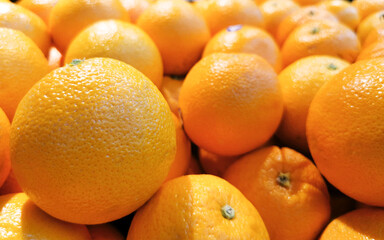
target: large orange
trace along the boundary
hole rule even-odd
[[[349,63],[339,58],[328,56],[310,56],[299,60],[290,65],[281,72],[278,76],[283,95],[284,105],[284,114],[278,130],[276,133],[279,139],[287,146],[289,146],[305,154],[309,153],[309,150],[306,137],[306,123],[308,111],[311,102],[317,92],[323,84],[343,69],[349,65]]]
[[[16,3],[18,4],[25,8],[26,8],[38,15],[39,17],[43,19],[46,24],[48,25],[49,21],[49,16],[51,11],[57,2],[59,0],[21,0]]]
[[[229,26],[239,24],[250,25],[258,27],[264,26],[263,17],[260,10],[256,4],[253,0],[203,0],[195,2],[194,6],[202,13],[208,25],[212,35],[213,35],[225,28]]]
[[[69,63],[74,59],[86,59],[96,57],[104,57],[117,59],[131,65],[149,78],[156,86],[160,88],[163,77],[163,66],[160,53],[155,44],[152,40],[146,33],[136,26],[132,24],[118,20],[103,20],[95,23],[89,26],[79,33],[71,42],[65,55],[65,63]]]
[[[151,5],[152,1],[153,0],[120,0],[123,6],[128,13],[132,22],[135,23],[144,10],[146,9]]]
[[[148,240],[152,239],[163,240],[178,240],[201,239],[211,240],[222,239],[232,240],[245,239],[269,240],[268,233],[262,220],[255,207],[234,187],[226,181],[220,178],[210,175],[189,175],[180,177],[165,183],[149,202],[135,214],[129,230],[127,240]]]
[[[237,53],[239,54],[215,53],[204,58],[194,66],[185,79],[180,92],[179,102],[185,130],[190,139],[200,147],[210,152],[220,155],[240,155],[264,144],[274,133],[281,119],[283,108],[281,92],[276,74],[271,66],[262,58],[254,54]]]
[[[15,112],[19,102],[31,87],[46,74],[48,73],[49,69],[48,63],[42,52],[33,41],[20,31],[4,28],[0,28],[0,40],[1,44],[0,51],[0,82],[1,86],[0,93],[0,106],[7,115],[10,121],[12,121],[14,113]]]
[[[316,95],[310,107],[307,122],[307,137],[311,153],[318,168],[331,184],[347,195],[363,203],[380,206],[384,206],[384,181],[382,177],[382,169],[384,169],[384,137],[382,133],[384,129],[384,101],[384,86],[383,82],[384,66],[384,58],[359,61],[346,68],[322,86]]]
[[[80,62],[76,62],[53,71],[38,82],[21,101],[11,127],[11,158],[13,171],[21,187],[39,207],[54,217],[71,222],[89,224],[97,224],[115,220],[131,213],[147,201],[156,191],[165,179],[174,158],[176,149],[175,129],[170,110],[157,87],[141,73],[129,65],[117,60],[104,58],[95,58]]]
[[[50,15],[49,24],[50,31],[54,42],[57,48],[64,54],[72,39],[82,30],[89,25],[100,20],[111,19],[118,19],[128,21],[129,17],[119,0],[91,0],[93,1],[85,0],[58,0],[57,4],[53,8]]]
[[[356,240],[377,239],[384,239],[384,234],[383,230],[384,226],[384,210],[379,208],[364,208],[362,209],[354,210],[338,218],[333,220],[326,228],[319,239],[320,240],[339,240],[352,239]]]
[[[323,8],[334,14],[339,20],[341,22],[348,26],[352,29],[356,28],[360,21],[360,16],[358,11],[356,7],[351,4],[350,2],[343,0],[327,0],[319,3],[318,6],[322,7]]]
[[[205,48],[203,53],[203,57],[216,52],[231,53],[249,53],[256,54],[264,58],[267,62],[271,64],[278,73],[281,69],[281,59],[280,50],[275,41],[271,35],[265,31],[259,28],[251,26],[233,25],[217,33],[214,37],[210,39]]]
[[[2,109],[0,107],[0,187],[4,184],[9,175],[11,169],[10,152],[10,123],[7,116],[6,115]]]
[[[179,117],[179,102],[178,102],[180,90],[183,83],[183,78],[181,78],[174,76],[164,76],[161,91],[164,97],[168,103],[172,112],[177,116]]]
[[[92,225],[88,225],[87,227],[92,238],[92,240],[125,240],[124,236],[114,227],[110,224],[106,223],[104,224]]]
[[[259,212],[262,217],[270,235],[271,239],[298,240],[302,240],[315,239],[316,237],[329,220],[330,214],[330,206],[329,197],[326,185],[320,173],[310,160],[297,152],[288,148],[280,148],[272,146],[255,151],[244,156],[231,165],[224,174],[224,178],[240,190],[253,204]]]
[[[384,1],[380,0],[354,0],[352,3],[358,10],[361,18],[362,20],[371,14],[372,14],[375,12],[382,10],[384,10]]]
[[[0,196],[0,213],[1,211],[0,220],[0,236],[3,240],[26,239],[37,239],[74,240],[91,240],[91,237],[87,229],[84,225],[79,225],[61,221],[52,217],[40,209],[23,193],[19,193],[15,194],[11,194]]]
[[[352,63],[356,58],[360,51],[361,47],[359,40],[353,30],[342,24],[336,22],[321,20],[308,22],[298,27],[292,32],[283,45],[282,50],[283,65],[286,66],[304,57],[315,55],[328,55],[338,57]]]
[[[362,50],[358,56],[357,61],[374,58],[377,58],[384,57],[384,41],[382,40],[380,41],[378,41],[371,44]]]
[[[371,31],[375,29],[379,29],[384,28],[384,10],[378,12],[376,12],[366,17],[358,26],[357,30],[357,34],[361,42],[364,43],[365,40]]]
[[[192,5],[185,1],[175,0],[162,0],[153,4],[141,14],[136,24],[145,31],[153,40],[157,46],[161,54],[163,61],[165,74],[180,75],[186,74],[189,70],[199,59],[206,43],[210,36],[208,27],[203,17],[194,9]]]
[[[11,28],[22,32],[32,39],[45,55],[47,55],[50,47],[51,42],[49,33],[46,25],[43,20],[39,18],[36,14],[18,5],[14,4],[10,2],[0,2],[0,27]]]

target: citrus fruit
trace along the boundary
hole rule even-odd
[[[356,7],[351,4],[350,2],[342,0],[327,0],[319,3],[318,6],[319,6],[327,10],[335,15],[341,23],[343,23],[352,29],[355,29],[359,23],[360,22],[360,18],[359,13]]]
[[[380,28],[373,28],[369,33],[365,39],[362,46],[363,49],[370,45],[371,44],[376,42],[377,41],[384,41],[384,25]]]
[[[136,24],[145,31],[153,40],[157,46],[161,54],[164,66],[164,74],[181,75],[186,74],[193,65],[198,61],[207,42],[210,36],[208,27],[203,17],[194,9],[192,5],[187,2],[178,0],[162,0],[153,4],[142,13]]]
[[[339,58],[328,56],[310,56],[299,60],[286,67],[278,76],[283,95],[284,107],[284,111],[282,120],[276,134],[281,141],[287,146],[291,147],[303,153],[307,154],[309,151],[306,136],[306,123],[308,111],[311,102],[317,92],[323,84],[343,69],[349,65],[349,63]]]
[[[91,225],[87,225],[87,227],[92,238],[92,240],[125,240],[125,239],[121,233],[114,227],[110,224],[106,223],[106,224]]]
[[[36,14],[48,25],[49,21],[49,16],[52,9],[54,7],[58,0],[21,0],[17,2],[17,4],[23,7],[28,9]]]
[[[382,40],[383,41],[378,41],[374,43],[371,44],[362,50],[358,56],[357,61],[374,58],[377,58],[384,57],[384,41]]]
[[[358,9],[361,19],[363,20],[366,17],[375,12],[382,10],[384,10],[384,1],[380,0],[355,0],[351,3]]]
[[[53,70],[60,67],[63,58],[62,54],[58,51],[56,47],[51,47],[49,52],[47,60],[48,60],[48,64],[50,69]]]
[[[16,194],[9,194],[0,196],[0,237],[5,240],[22,239],[46,239],[65,240],[69,239],[74,240],[90,240],[91,238],[87,229],[84,225],[79,225],[61,221],[50,216],[37,207],[28,197],[25,193],[18,193]]]
[[[186,172],[186,175],[195,174],[203,174],[204,172],[202,168],[198,159],[196,159],[192,154],[190,163]]]
[[[95,0],[91,1],[87,0],[58,0],[56,4],[51,11],[49,22],[49,26],[52,38],[56,46],[63,54],[72,40],[79,32],[89,25],[100,20],[113,19],[118,19],[126,21],[129,21],[129,17],[119,0]]]
[[[176,149],[175,129],[170,110],[157,87],[141,73],[129,65],[117,60],[105,58],[94,58],[83,61],[76,61],[64,67],[54,70],[38,82],[21,101],[11,127],[11,159],[13,171],[22,188],[39,207],[54,217],[70,222],[86,224],[99,224],[115,220],[131,213],[147,201],[156,191],[165,179],[174,158]]]
[[[233,25],[217,33],[214,37],[210,39],[205,48],[203,53],[203,57],[216,52],[231,53],[249,53],[256,54],[264,58],[267,62],[271,64],[278,73],[281,69],[281,57],[279,48],[271,35],[265,31],[259,28],[251,26]]]
[[[11,168],[10,155],[10,123],[6,115],[2,109],[0,107],[0,187],[1,187],[8,177]]]
[[[161,91],[164,97],[168,103],[172,112],[177,116],[179,117],[179,102],[178,102],[180,90],[184,80],[185,79],[174,76],[164,76]]]
[[[381,113],[384,109],[383,94],[384,86],[382,79],[384,72],[384,58],[359,61],[346,68],[323,85],[314,98],[309,109],[307,121],[307,137],[310,151],[317,166],[326,179],[343,193],[357,200],[370,205],[384,206],[384,182],[381,171],[384,167],[384,162],[382,158],[384,151],[382,143],[384,139],[381,133],[384,129],[384,119]]]
[[[275,146],[271,146],[257,150],[244,156],[231,165],[224,174],[224,178],[236,187],[249,199],[259,212],[268,230],[271,239],[299,240],[302,239],[315,239],[322,229],[328,222],[330,215],[330,208],[329,197],[325,182],[322,178],[320,173],[310,160],[294,150],[287,148],[279,148]]]
[[[204,58],[193,67],[186,77],[180,91],[179,102],[185,130],[190,139],[198,146],[210,152],[220,155],[240,155],[262,145],[270,139],[277,128],[282,116],[283,108],[281,92],[276,74],[271,66],[264,59],[254,54],[236,53],[214,53]]]
[[[0,196],[12,193],[18,193],[22,192],[22,190],[16,179],[12,170],[11,170],[7,178],[4,183],[0,188]]]
[[[238,190],[226,181],[220,178],[210,175],[187,175],[169,181],[163,185],[150,201],[135,214],[129,230],[127,240],[144,239],[172,240],[203,239],[211,240],[220,239],[236,240],[239,239],[262,239],[269,240],[268,233],[262,220],[256,209],[252,205]]]
[[[163,75],[163,65],[160,53],[155,44],[152,40],[146,33],[136,26],[132,24],[118,20],[106,20],[102,21],[99,21],[89,26],[79,33],[71,42],[65,55],[65,63],[69,63],[74,59],[86,59],[96,57],[104,57],[117,59],[131,65],[149,78],[157,87],[161,86]]]
[[[312,5],[318,4],[319,3],[323,1],[326,1],[324,0],[295,0],[295,2],[303,6]]]
[[[204,171],[208,174],[215,175],[221,177],[224,173],[227,168],[233,163],[241,157],[239,156],[221,156],[207,151],[201,148],[199,148],[198,154],[200,163]]]
[[[384,10],[377,12],[370,15],[363,20],[358,26],[357,30],[357,34],[361,42],[364,43],[364,42],[368,35],[373,29],[377,29],[384,28]]]
[[[149,7],[152,3],[152,1],[150,0],[120,0],[122,4],[122,5],[128,13],[132,22],[136,24],[137,20],[143,11]]]

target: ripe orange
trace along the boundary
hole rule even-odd
[[[163,66],[160,53],[152,39],[143,31],[133,24],[117,20],[105,20],[103,21],[99,21],[89,26],[79,33],[71,42],[65,55],[65,63],[69,63],[74,59],[86,59],[96,57],[100,57],[113,58],[129,64],[147,76],[159,89],[161,86],[163,75]]]
[[[276,37],[278,27],[285,17],[289,16],[291,13],[300,8],[298,4],[293,1],[289,0],[268,0],[263,3],[260,7],[261,12],[264,18],[265,24],[265,29],[272,34],[272,36]]]
[[[91,1],[87,0],[58,0],[57,4],[53,8],[50,15],[49,26],[53,41],[60,52],[64,53],[72,40],[79,32],[89,25],[100,20],[113,19],[118,19],[126,21],[129,21],[129,17],[119,0],[95,0]]]
[[[338,58],[329,56],[311,56],[309,57],[303,58],[293,63],[283,70],[278,76],[283,95],[284,105],[284,114],[278,130],[276,134],[281,141],[286,145],[306,154],[310,152],[309,151],[306,135],[306,123],[309,106],[320,87],[335,75],[350,64],[347,62]]]
[[[122,4],[122,5],[128,13],[132,22],[136,24],[137,20],[144,10],[146,10],[152,3],[152,1],[150,0],[120,0]]]
[[[305,23],[315,20],[327,20],[337,22],[339,22],[337,18],[333,14],[326,10],[316,6],[309,6],[298,9],[294,11],[288,16],[283,20],[281,22],[277,30],[276,36],[276,40],[279,45],[283,45],[283,44],[291,33],[294,30]]]
[[[343,0],[327,0],[319,3],[318,6],[323,8],[334,14],[338,19],[341,23],[343,23],[352,29],[356,29],[360,21],[360,18],[359,13],[356,7],[351,4],[350,2]]]
[[[382,28],[373,28],[369,33],[365,39],[365,40],[362,47],[363,49],[367,47],[371,44],[376,42],[377,41],[384,41],[384,24]]]
[[[185,79],[180,92],[179,102],[186,133],[195,144],[208,151],[220,155],[240,155],[262,145],[272,137],[280,122],[283,110],[282,97],[276,74],[271,66],[262,58],[254,54],[237,53],[239,54],[215,53],[204,58],[193,67]]]
[[[276,43],[272,36],[271,36],[265,31],[259,28],[250,26],[237,25],[233,25],[217,33],[214,37],[210,39],[205,48],[203,53],[203,57],[216,52],[231,53],[250,53],[259,55],[272,65],[278,73],[281,69],[281,57],[279,48]]]
[[[282,48],[283,65],[286,66],[304,57],[315,55],[328,55],[338,57],[352,63],[356,58],[360,51],[361,46],[357,36],[350,28],[342,24],[334,22],[322,20],[308,22],[296,28],[290,35],[285,42]]]
[[[10,145],[9,141],[10,137],[10,123],[6,115],[2,109],[0,107],[0,187],[2,186],[8,177],[11,169],[10,152]]]
[[[110,224],[106,223],[107,224],[92,225],[88,225],[87,227],[92,238],[92,240],[125,240],[125,239],[121,233],[114,227]]]
[[[0,196],[12,193],[18,193],[22,192],[22,190],[16,179],[12,170],[11,170],[7,178],[4,183],[0,188]]]
[[[375,239],[384,239],[384,233],[382,229],[384,228],[384,210],[379,208],[365,208],[352,211],[338,218],[333,220],[326,228],[319,239],[320,240],[339,240],[352,239],[356,240]]]
[[[324,1],[326,0],[296,0],[294,1],[303,6],[311,5],[314,5]]]
[[[384,41],[382,40],[383,41],[378,41],[374,43],[371,44],[362,50],[358,56],[357,61],[374,58],[379,58],[384,57]]]
[[[91,237],[87,229],[84,225],[79,225],[61,221],[52,217],[41,210],[23,193],[16,194],[9,194],[0,196],[0,213],[1,211],[0,219],[1,239],[7,240],[20,239],[44,239],[67,240],[69,239],[74,240],[91,240]]]
[[[203,15],[209,27],[211,34],[213,35],[229,26],[239,24],[249,25],[259,27],[264,27],[263,17],[260,10],[256,4],[253,0],[202,0],[200,1],[196,1],[194,5]]]
[[[345,194],[357,200],[370,205],[384,206],[384,182],[382,175],[384,149],[383,145],[384,117],[382,113],[384,109],[383,95],[384,89],[382,78],[384,71],[384,58],[359,61],[346,68],[322,86],[311,103],[307,120],[307,137],[311,153],[318,168],[328,181]]]
[[[88,224],[97,224],[115,220],[131,213],[147,201],[157,190],[165,179],[174,158],[176,149],[175,129],[170,110],[157,87],[141,73],[129,65],[117,60],[105,58],[94,58],[80,62],[76,62],[53,71],[40,80],[28,93],[20,103],[11,127],[11,155],[12,167],[21,187],[39,207],[54,217],[70,222]]]
[[[127,240],[146,239],[168,240],[175,239],[181,240],[194,239],[205,239],[209,240],[220,239],[236,240],[239,239],[261,239],[269,240],[268,233],[262,220],[256,209],[252,205],[238,190],[226,181],[220,178],[210,175],[187,175],[175,179],[165,183],[149,202],[136,213],[129,230]]]
[[[178,117],[179,117],[179,102],[178,102],[180,90],[183,83],[183,79],[178,78],[180,77],[170,76],[164,76],[163,81],[162,87],[161,91],[168,104],[169,105],[172,112]]]
[[[372,14],[375,12],[382,10],[384,10],[384,1],[380,0],[355,0],[351,3],[358,9],[361,19],[362,20],[371,14]]]
[[[31,87],[46,74],[48,73],[49,69],[48,63],[43,54],[33,41],[20,31],[6,28],[0,28],[0,40],[1,44],[0,51],[0,81],[1,85],[0,94],[0,106],[4,111],[11,122],[14,114],[19,102]]]
[[[34,41],[34,42],[41,50],[47,56],[50,46],[51,42],[49,33],[46,25],[43,20],[39,18],[36,14],[18,5],[14,4],[10,2],[0,2],[0,27],[9,28],[21,31]]]
[[[199,159],[204,172],[221,177],[229,166],[241,157],[239,156],[221,156],[207,151],[201,148],[199,148]]]
[[[372,14],[365,18],[359,25],[357,29],[357,34],[362,44],[364,42],[368,35],[373,29],[377,29],[384,28],[384,10]]]
[[[59,0],[21,0],[16,3],[23,7],[28,9],[36,14],[48,25],[49,21],[49,16],[51,11],[55,5],[58,1]]]
[[[224,178],[236,187],[249,199],[259,212],[264,221],[270,235],[271,239],[297,240],[314,239],[328,222],[330,215],[330,206],[329,197],[325,182],[322,178],[320,173],[310,160],[297,152],[288,148],[279,149],[276,145],[255,151],[244,156],[231,165],[224,174]]]

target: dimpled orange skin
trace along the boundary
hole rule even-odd
[[[280,50],[275,41],[271,35],[265,31],[261,29],[256,27],[239,25],[234,25],[217,33],[214,37],[210,39],[205,48],[203,53],[203,57],[216,52],[233,53],[247,53],[256,54],[260,56],[273,66],[276,72],[279,72],[281,69],[282,61],[281,57]]]
[[[376,12],[366,17],[359,25],[357,29],[357,34],[361,42],[364,43],[365,40],[369,34],[373,29],[377,29],[384,28],[384,10],[378,12]]]
[[[10,137],[10,123],[6,115],[2,109],[0,107],[0,187],[4,184],[9,175],[11,169],[10,152],[10,145],[9,141]]]
[[[24,239],[44,239],[67,240],[91,240],[91,237],[87,229],[84,225],[79,225],[61,221],[52,217],[40,209],[30,200],[26,194],[22,193],[18,193],[16,194],[9,194],[0,196],[0,237],[5,240]]]
[[[324,8],[335,15],[339,20],[341,22],[348,26],[352,29],[356,29],[360,21],[360,16],[358,11],[356,7],[351,4],[350,2],[341,0],[327,0],[319,3],[318,6]]]
[[[362,49],[364,49],[370,45],[378,41],[384,41],[384,24],[382,28],[374,28],[370,31],[365,40],[363,44]]]
[[[185,1],[175,0],[163,0],[153,4],[141,14],[136,24],[145,31],[153,40],[157,46],[161,54],[163,62],[165,74],[178,75],[185,75],[190,69],[200,58],[205,45],[208,41],[210,37],[209,29],[203,17],[194,9],[192,5]]]
[[[100,20],[113,19],[117,19],[125,21],[129,21],[129,17],[119,0],[95,0],[91,1],[87,0],[58,0],[57,4],[53,8],[50,15],[49,23],[49,27],[53,41],[60,52],[64,53],[72,40],[79,32],[89,25]]]
[[[351,3],[358,9],[361,19],[362,20],[371,14],[372,14],[375,12],[382,10],[384,10],[384,1],[380,0],[355,0]]]
[[[225,28],[231,25],[241,24],[254,26],[259,27],[264,27],[263,17],[260,10],[254,1],[250,0],[202,0],[194,3],[194,5],[203,15],[209,27],[211,34],[213,35]]]
[[[309,153],[308,143],[306,137],[306,121],[309,107],[315,95],[322,85],[343,69],[351,64],[339,58],[328,56],[311,56],[309,57],[303,58],[293,63],[283,70],[278,76],[283,95],[284,103],[284,114],[276,135],[286,146],[289,146],[305,154]]]
[[[136,24],[137,20],[143,11],[149,7],[152,3],[152,0],[120,0],[123,6],[128,13],[132,22]]]
[[[302,240],[315,239],[325,225],[328,223],[330,215],[330,206],[329,197],[326,185],[319,172],[311,161],[294,150],[287,148],[279,148],[274,146],[257,150],[244,156],[238,160],[228,168],[223,177],[241,191],[253,204],[259,212],[262,217],[270,235],[271,239]],[[289,182],[289,186],[280,185],[277,180],[281,173],[288,174]]]
[[[92,225],[88,225],[87,227],[92,238],[92,240],[125,240],[124,236],[114,227],[110,224],[106,223],[107,224]]]
[[[360,51],[361,47],[359,40],[355,33],[349,28],[343,24],[335,22],[323,20],[314,21],[308,22],[298,27],[292,32],[283,45],[282,50],[283,66],[287,66],[292,63],[304,57],[315,55],[327,55],[341,58],[351,63],[355,61]]]
[[[384,166],[383,156],[384,152],[383,142],[384,120],[382,113],[384,109],[383,94],[384,86],[382,80],[384,72],[384,58],[359,61],[346,68],[323,86],[316,95],[310,107],[307,122],[307,137],[311,153],[316,164],[325,178],[343,193],[361,202],[371,205],[384,206],[384,184],[382,176],[382,170]]]
[[[254,54],[237,53],[239,54],[215,53],[204,58],[194,66],[185,79],[180,92],[179,102],[185,130],[192,142],[210,152],[220,155],[229,156],[242,154],[262,145],[273,135],[281,119],[283,108],[281,92],[276,74],[271,66],[262,58]]]
[[[151,200],[135,214],[129,230],[127,240],[150,240],[154,239],[161,240],[213,240],[220,239],[235,240],[242,239],[269,240],[268,233],[262,220],[256,209],[252,205],[238,190],[226,181],[213,175],[187,175],[172,180],[164,184]],[[221,208],[228,204],[235,212],[234,218],[230,219],[224,218],[221,212]]]
[[[384,57],[384,41],[382,40],[383,41],[378,41],[368,46],[361,51],[357,59],[357,61],[363,60],[367,59],[378,58]]]
[[[54,217],[70,222],[86,224],[99,224],[118,219],[131,213],[147,201],[161,185],[167,175],[176,151],[175,129],[170,110],[160,92],[152,82],[136,69],[118,60],[103,58],[92,58],[72,67],[68,66],[56,69],[38,82],[23,99],[19,106],[11,128],[11,158],[13,171],[23,189],[39,207]]]
[[[57,2],[59,0],[19,0],[21,1],[17,1],[17,4],[23,7],[28,9],[36,14],[48,25],[49,21],[49,16],[51,11]]]
[[[42,52],[33,41],[20,31],[6,28],[0,28],[0,40],[1,44],[0,53],[0,83],[2,86],[0,90],[0,106],[11,122],[19,102],[31,87],[46,74],[48,73],[49,69],[48,63]]]
[[[0,27],[9,28],[21,31],[34,41],[34,42],[41,50],[47,56],[51,43],[50,36],[46,25],[43,20],[39,18],[36,14],[22,7],[10,2],[0,2],[0,10],[1,8],[0,17]]]
[[[95,23],[89,26],[79,33],[73,40],[69,46],[65,58],[65,63],[69,63],[74,59],[86,59],[96,57],[106,57],[119,60],[131,65],[149,78],[160,89],[163,77],[163,66],[160,53],[152,39],[142,30],[133,24],[117,20],[103,20]]]

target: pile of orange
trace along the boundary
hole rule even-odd
[[[0,0],[0,239],[93,240],[181,240],[206,239],[307,240],[384,239],[384,181],[381,175],[384,167],[384,0],[45,0]]]

